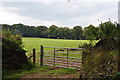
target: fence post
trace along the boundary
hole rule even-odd
[[[40,57],[40,66],[44,65],[43,64],[43,57],[44,49],[42,45],[41,46]]]
[[[54,67],[55,65],[55,47],[54,49]]]
[[[67,49],[67,69],[68,67],[68,47]]]
[[[35,54],[35,49],[33,49],[33,59],[34,67],[36,62],[35,57],[36,59]]]

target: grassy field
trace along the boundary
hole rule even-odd
[[[32,52],[32,50],[34,47],[37,51],[38,53],[40,50],[40,45],[46,46],[49,47],[67,47],[74,48],[78,48],[78,46],[84,44],[85,43],[89,43],[89,41],[87,40],[70,40],[58,39],[54,39],[40,38],[29,38],[23,37],[23,43],[25,50],[29,51],[27,52]]]
[[[80,44],[80,46],[81,46],[87,43],[88,44],[89,44],[89,40],[72,40],[58,39],[54,39],[40,38],[36,38],[24,37],[23,39],[23,43],[25,50],[26,50],[28,51],[27,56],[31,56],[33,54],[31,53],[33,48],[34,48],[38,51],[35,52],[37,52],[36,56],[36,61],[39,65],[40,53],[37,53],[40,52],[40,46],[43,45],[45,47],[59,47],[74,48],[78,48]],[[62,62],[55,62],[55,65],[58,66],[62,66],[64,63],[64,66],[66,61],[61,61],[64,60],[68,59],[67,58],[67,50],[65,49],[54,49],[56,50],[55,53],[55,57],[56,61],[60,61]],[[71,64],[70,62],[75,61],[80,61],[82,57],[82,50],[71,50],[69,49],[68,55],[69,59],[69,65],[71,65]],[[44,52],[44,57],[45,61],[44,59],[44,64],[48,64],[48,61],[49,63],[50,64],[53,65],[53,61],[52,64],[49,62],[50,61],[55,59],[53,59],[54,57],[54,51],[53,53],[54,48],[50,49],[52,48],[43,49],[46,51],[51,51],[49,52]],[[78,65],[77,65],[79,63],[77,62],[73,62],[76,63],[77,63],[77,64],[73,64],[77,66],[80,66]],[[75,68],[74,66],[70,67],[72,66],[68,66],[71,68]],[[60,51],[61,50],[63,51]],[[61,56],[63,57],[60,57]],[[32,61],[32,58],[31,59]]]
[[[81,46],[85,44],[85,43],[89,44],[89,41],[87,40],[72,40],[58,39],[54,39],[40,38],[25,38],[24,36],[23,40],[23,44],[25,49],[26,50],[28,51],[27,55],[28,57],[32,55],[32,49],[35,48],[37,53],[36,55],[36,59],[37,63],[39,63],[40,55],[40,46],[42,45],[48,47],[61,47],[74,48],[78,48],[80,44]],[[68,55],[69,57],[69,61],[73,60],[77,60],[79,59],[74,59],[76,58],[77,58],[81,59],[82,57],[82,51],[84,50],[79,50],[73,51],[69,49]],[[55,56],[56,60],[62,59],[63,60],[67,59],[67,50],[65,49],[58,49],[60,48],[56,49],[55,50],[58,50],[55,52]],[[47,60],[53,60],[54,54],[53,50],[54,52],[54,48],[45,48],[44,51],[51,51],[49,52],[44,52],[44,59]],[[62,51],[58,51],[59,50],[64,50]],[[72,58],[70,57],[76,57],[73,59],[74,58]],[[62,56],[61,58],[59,57]],[[32,61],[32,58],[31,59]]]

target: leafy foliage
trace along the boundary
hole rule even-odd
[[[25,49],[24,51],[22,44],[22,40],[20,36],[18,35],[13,34],[9,31],[5,30],[3,30],[2,35],[2,60],[3,58],[2,62],[3,64],[2,65],[3,69],[3,73],[4,75],[4,71],[9,70],[13,70],[24,69],[22,68],[26,69],[30,69],[32,67],[30,63],[28,62],[27,57],[25,53]]]
[[[6,24],[2,24],[2,27],[6,29],[10,30],[14,33],[15,33],[19,34],[18,33],[25,37],[35,37],[48,38],[63,39],[77,39],[82,40],[86,39],[91,40],[97,39],[110,38],[115,38],[117,34],[117,29],[115,25],[115,24],[110,21],[106,21],[108,22],[101,23],[98,27],[93,26],[95,25],[90,25],[84,28],[84,29],[80,26],[74,26],[73,28],[63,27],[59,27],[55,25],[51,25],[49,28],[46,26],[30,26],[22,24],[16,24],[10,25]]]
[[[93,25],[87,26],[89,27],[84,28],[84,38],[85,36],[87,40],[88,39],[92,41],[95,39],[99,39],[99,41],[95,46],[91,46],[91,44],[87,45],[87,47],[85,47],[85,51],[83,53],[83,57],[82,55],[83,60],[82,69],[82,73],[81,73],[83,78],[102,78],[106,79],[111,78],[118,78],[119,76],[120,75],[115,73],[117,73],[119,72],[119,65],[120,65],[119,61],[120,61],[118,53],[118,46],[119,38],[118,40],[119,35],[118,32],[119,30],[117,26],[116,28],[116,25],[110,21],[104,23],[102,23],[98,26],[100,27],[94,27]],[[115,75],[113,74],[117,74]]]
[[[110,21],[100,24],[100,31],[99,29],[100,33],[101,37],[100,35],[101,39],[110,38],[114,38],[115,37],[117,33],[117,29],[115,25],[116,24],[114,24]]]
[[[117,63],[117,56],[118,58],[116,48],[109,49],[109,46],[103,46],[107,43],[105,42],[115,42],[115,40],[105,40],[105,39],[100,41],[96,44],[97,45],[91,48],[86,48],[84,52],[83,53],[83,57],[82,55],[83,60],[83,64],[82,68],[83,72],[82,71],[83,77],[84,78],[104,78],[114,75],[117,71],[118,70]],[[115,43],[111,44],[111,45],[115,46],[117,44]]]
[[[83,34],[86,39],[91,40],[95,40],[98,34],[97,32],[98,32],[97,28],[92,25],[88,25],[90,26],[84,28],[84,34]]]

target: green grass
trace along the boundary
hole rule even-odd
[[[48,73],[53,74],[51,73],[58,74],[68,74],[75,73],[76,70],[72,69],[63,68],[61,69],[57,69],[49,71]]]
[[[25,50],[27,50],[28,51],[27,56],[31,56],[32,54],[32,49],[35,48],[37,53],[36,55],[36,59],[38,63],[39,62],[40,54],[39,55],[40,50],[40,46],[42,45],[48,47],[61,47],[74,48],[78,48],[80,44],[80,46],[82,46],[87,43],[88,44],[89,44],[89,40],[72,40],[58,39],[54,39],[42,38],[38,38],[26,37],[28,38],[24,37],[23,38],[23,43]],[[81,54],[71,54],[74,53],[82,53],[82,51],[75,51],[77,52],[73,51],[69,51],[68,57],[69,56],[70,57],[74,57],[81,58]],[[56,57],[59,56],[65,56],[65,57],[68,55],[65,53],[56,53]],[[45,52],[44,55],[44,56],[47,55],[52,55],[52,58],[54,54],[52,53]],[[43,50],[47,51],[45,50],[50,51],[52,50],[52,51],[55,49],[51,48],[46,48]],[[77,59],[73,59],[71,60],[75,60]],[[67,51],[64,49],[62,49],[66,51],[65,52]],[[66,58],[62,58],[65,59],[66,59]],[[32,58],[31,59],[32,61]]]
[[[85,43],[89,43],[89,41],[87,40],[70,40],[58,39],[54,39],[40,38],[33,38],[27,37],[29,38],[23,37],[23,45],[26,47],[24,47],[29,53],[33,51],[32,50],[34,47],[37,51],[38,53],[40,50],[40,45],[41,45],[49,47],[64,47],[77,48],[79,44],[80,45],[81,45]]]
[[[30,70],[23,70],[13,71],[9,71],[9,74],[4,76],[4,78],[18,78],[23,76],[29,74],[40,72],[45,71],[50,69],[52,67],[46,66],[42,66],[44,67],[37,67],[33,68]]]
[[[71,69],[62,68],[54,69],[57,67],[43,66],[41,67],[36,67],[30,70],[26,70],[16,71],[11,71],[9,75],[4,76],[3,80],[8,80],[10,78],[21,78],[28,75],[32,77],[33,75],[37,75],[38,76],[33,78],[45,78],[49,77],[47,78],[54,77],[58,77],[65,74],[75,74],[79,75],[80,74],[76,72],[78,71]]]

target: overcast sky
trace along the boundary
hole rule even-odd
[[[67,2],[67,0],[63,1],[59,1],[59,2],[54,0],[50,0],[40,1],[39,2],[34,0],[26,1],[21,1],[17,0],[19,1],[14,1],[10,2],[6,1],[1,1],[0,4],[0,24],[13,24],[22,23],[28,25],[35,25],[33,26],[43,25],[48,26],[48,27],[53,24],[58,26],[61,27],[73,27],[77,25],[79,25],[83,27],[85,27],[91,24],[95,25],[96,27],[100,22],[101,21],[107,21],[109,17],[112,21],[117,21],[118,15],[118,2],[116,1],[97,1],[99,2],[91,1],[92,2],[84,1],[77,1],[72,0],[71,2]]]

